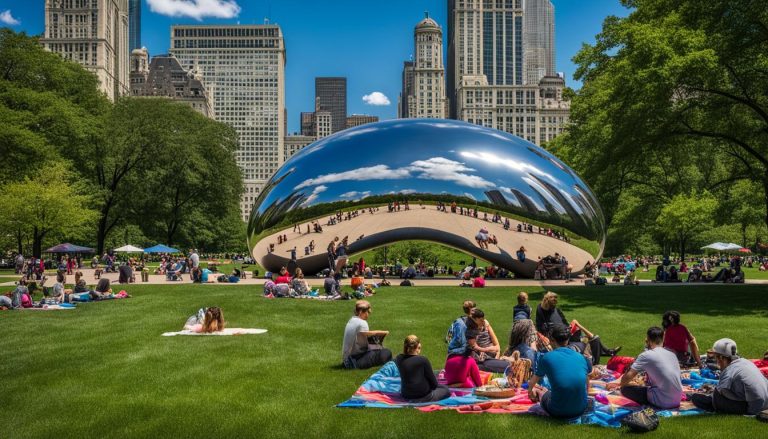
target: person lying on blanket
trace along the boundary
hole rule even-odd
[[[427,358],[420,355],[422,347],[419,338],[415,335],[410,335],[405,338],[404,342],[403,353],[397,356],[394,361],[399,371],[401,379],[401,395],[410,402],[415,403],[420,403],[437,401],[450,397],[450,391],[448,387],[438,384],[431,364]]]
[[[367,321],[371,312],[371,304],[364,300],[358,300],[355,305],[355,314],[348,322],[345,328],[343,340],[342,361],[343,366],[348,369],[367,369],[371,367],[383,365],[392,359],[392,355],[390,350],[381,347],[380,344],[369,346],[369,337],[377,337],[383,339],[390,332],[381,330],[375,331],[370,331]]]
[[[651,405],[656,408],[663,409],[677,408],[680,404],[682,392],[681,373],[677,357],[674,352],[662,346],[664,339],[664,330],[658,327],[652,327],[647,330],[646,342],[646,350],[638,356],[629,369],[624,373],[619,381],[609,383],[607,389],[621,388],[621,395],[642,405]],[[636,378],[639,373],[646,373],[646,386],[631,385],[632,380]]]
[[[201,308],[196,315],[190,316],[182,329],[200,333],[211,333],[221,331],[225,328],[225,323],[222,310],[218,307],[212,307],[208,308]]]
[[[768,408],[768,381],[753,362],[739,357],[736,342],[726,337],[715,342],[712,350],[714,354],[721,373],[717,386],[712,394],[690,394],[689,398],[697,408],[708,411],[729,414],[754,415]]]
[[[580,416],[586,410],[588,401],[587,393],[588,377],[592,370],[592,364],[581,354],[567,347],[571,335],[568,328],[559,325],[551,335],[556,344],[557,348],[551,352],[545,354],[540,358],[533,374],[528,383],[528,394],[531,401],[540,403],[541,407],[552,417],[570,419]],[[546,376],[549,380],[551,391],[538,385],[539,381]]]
[[[589,344],[593,363],[595,365],[599,364],[601,356],[615,356],[621,349],[621,345],[609,350],[603,345],[599,336],[593,334],[589,331],[576,320],[568,322],[563,313],[557,306],[558,300],[558,295],[553,292],[547,292],[538,306],[536,312],[536,330],[546,336],[558,326],[571,327],[571,342],[580,343],[583,335],[586,339],[586,344]]]

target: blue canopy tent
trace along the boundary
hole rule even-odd
[[[74,245],[70,243],[64,243],[50,248],[45,251],[51,253],[94,253],[94,249],[86,247]]]
[[[166,246],[166,245],[159,244],[152,247],[146,248],[144,250],[145,253],[179,253],[181,252],[177,249]]]

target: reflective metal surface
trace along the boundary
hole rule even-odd
[[[433,119],[399,119],[354,127],[320,140],[306,147],[285,163],[268,182],[255,203],[248,225],[248,242],[254,256],[267,270],[276,271],[289,263],[294,246],[298,265],[307,274],[314,274],[329,266],[326,249],[333,237],[348,238],[347,254],[351,255],[400,240],[423,239],[451,246],[510,270],[520,277],[533,277],[538,258],[557,253],[566,257],[576,274],[602,254],[605,238],[603,214],[593,193],[573,171],[553,155],[529,142],[504,132],[458,121]],[[526,262],[520,262],[515,254],[522,245],[526,248]],[[476,239],[481,229],[491,242],[487,247]],[[532,233],[517,230],[522,223],[532,224]],[[388,203],[400,202],[400,209],[390,212]],[[456,213],[452,212],[451,204],[456,202]],[[437,207],[444,202],[445,211]],[[504,227],[509,219],[509,230]]]

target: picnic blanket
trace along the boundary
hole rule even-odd
[[[475,389],[451,389],[451,397],[440,401],[420,404],[410,403],[400,396],[400,381],[399,372],[394,362],[388,362],[363,383],[351,398],[337,406],[344,408],[396,408],[413,407],[424,412],[444,410],[453,410],[459,413],[493,413],[546,415],[539,405],[531,401],[528,397],[526,389],[519,389],[513,397],[501,399],[491,399],[473,394]],[[569,421],[574,424],[591,424],[609,427],[619,427],[622,418],[644,407],[622,396],[616,391],[599,391],[594,397],[593,408],[580,417]],[[658,411],[657,414],[662,417],[697,415],[707,413],[696,408],[689,401],[682,401],[679,409]],[[695,372],[683,372],[684,391],[691,391],[707,383],[717,382],[710,378],[706,378]],[[618,377],[616,372],[606,370],[599,379],[591,381],[592,387],[597,389],[604,388],[606,383]],[[442,371],[437,373],[439,383],[446,384],[441,379]],[[484,373],[485,380],[492,374]],[[548,387],[547,380],[542,383]]]
[[[197,336],[222,336],[241,335],[262,334],[267,332],[267,329],[249,328],[225,328],[224,330],[211,333],[200,333],[189,330],[185,330],[174,332],[166,332],[161,335],[163,336],[174,336],[178,335]]]
[[[60,304],[52,304],[42,305],[42,307],[18,308],[20,310],[24,310],[41,311],[64,310],[69,310],[76,309],[76,306],[73,304],[69,304],[64,303]]]

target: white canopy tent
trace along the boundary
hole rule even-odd
[[[702,247],[702,249],[710,249],[720,251],[736,251],[741,250],[742,246],[733,243],[729,243],[715,242],[715,243]]]
[[[141,253],[145,250],[144,249],[131,245],[126,245],[124,246],[113,250],[116,252],[137,253]]]

